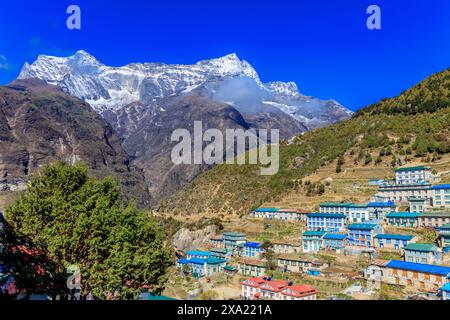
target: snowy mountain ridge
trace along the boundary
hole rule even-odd
[[[325,101],[315,98],[301,95],[296,84],[292,82],[286,83],[277,81],[266,83],[262,83],[255,69],[246,60],[240,60],[235,53],[229,54],[219,58],[200,61],[191,65],[156,63],[133,63],[120,67],[113,67],[107,66],[85,51],[79,50],[73,56],[65,57],[59,57],[40,55],[31,65],[26,63],[23,67],[18,79],[37,78],[59,86],[65,91],[86,101],[100,114],[108,111],[115,112],[128,105],[138,102],[147,105],[165,97],[188,93],[208,83],[216,83],[235,78],[247,78],[253,80],[263,93],[269,97],[264,97],[274,106],[301,122],[306,118],[314,122],[316,118],[325,123],[327,122],[324,106],[331,107],[339,119],[351,116],[351,112],[333,100]],[[308,101],[314,100],[311,109],[308,105]]]

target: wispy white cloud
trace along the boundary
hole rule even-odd
[[[8,70],[10,68],[10,64],[9,64],[8,60],[5,55],[0,54],[0,70]]]

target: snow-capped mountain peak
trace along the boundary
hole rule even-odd
[[[244,60],[240,60],[236,53],[232,53],[222,57],[213,59],[200,61],[196,65],[204,69],[208,72],[214,74],[224,76],[246,76],[260,82],[259,77],[256,71],[249,63]]]
[[[210,60],[203,60],[191,65],[168,64],[162,63],[133,63],[120,67],[107,66],[98,61],[94,56],[83,50],[79,50],[74,55],[67,57],[57,57],[41,55],[31,65],[26,63],[23,67],[18,79],[37,78],[59,86],[68,93],[85,100],[100,114],[109,111],[115,113],[127,106],[137,102],[145,106],[154,103],[163,98],[180,94],[188,94],[197,88],[204,87],[213,95],[215,90],[225,83],[222,92],[226,92],[227,101],[239,101],[252,104],[259,100],[261,104],[274,106],[302,123],[306,118],[322,125],[336,121],[350,116],[351,112],[336,102],[326,101],[311,97],[303,96],[294,82],[287,83],[278,81],[266,83],[262,83],[255,69],[246,61],[241,59],[234,53]],[[247,81],[228,82],[235,79],[247,79]],[[253,104],[251,110],[255,109]],[[315,121],[316,117],[320,122]]]
[[[87,52],[83,50],[79,50],[71,57],[70,58],[75,62],[79,64],[86,64],[97,65],[101,65],[103,64],[99,63],[97,59],[93,56]]]
[[[292,82],[285,83],[283,82],[277,81],[275,82],[270,82],[265,85],[268,89],[268,90],[274,93],[288,95],[288,96],[292,96],[299,95],[300,93],[296,83]]]

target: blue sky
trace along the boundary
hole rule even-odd
[[[48,0],[34,1],[16,0],[1,2],[0,7],[0,84],[6,84],[17,76],[24,62],[32,62],[38,54],[69,55],[80,49],[88,51],[105,64],[118,66],[133,62],[161,62],[190,64],[202,59],[217,57],[233,52],[253,65],[263,81],[295,81],[303,94],[335,99],[351,109],[355,110],[382,98],[396,95],[433,73],[450,67],[450,0],[307,0],[247,1],[243,0],[211,1],[116,1]],[[71,31],[66,28],[66,7],[71,4],[79,5],[82,12],[82,30]],[[368,30],[366,26],[366,8],[373,3],[380,6],[382,14],[382,30]]]

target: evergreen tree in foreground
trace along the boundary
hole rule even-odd
[[[158,291],[166,280],[166,271],[171,262],[171,251],[165,243],[163,233],[157,222],[132,206],[124,204],[115,181],[111,177],[99,181],[88,176],[87,169],[80,165],[71,166],[63,163],[58,163],[46,168],[41,175],[35,177],[24,194],[12,205],[6,209],[7,233],[8,241],[6,258],[14,271],[18,287],[25,288],[34,293],[44,293],[59,294],[65,290],[67,277],[66,268],[72,265],[79,266],[81,273],[81,296],[85,297],[90,293],[98,299],[120,298],[127,299],[136,297],[142,287],[150,288],[154,291]],[[26,259],[21,256],[26,250]],[[39,260],[31,262],[25,259]]]

